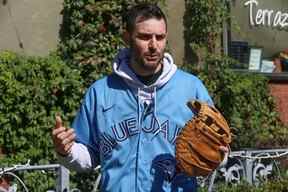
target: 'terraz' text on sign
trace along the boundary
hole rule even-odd
[[[247,0],[244,5],[247,6],[249,6],[249,11],[250,25],[254,26],[258,25],[257,26],[261,25],[264,26],[268,26],[284,28],[288,26],[288,13],[266,9],[257,9],[258,3],[258,1],[256,0]]]

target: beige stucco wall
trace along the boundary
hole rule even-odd
[[[63,0],[6,0],[6,5],[3,4],[3,1],[0,1],[0,51],[6,49],[24,53],[30,55],[47,55],[51,50],[55,50],[58,40],[59,30],[62,19],[60,12],[62,9],[62,4]],[[22,42],[23,48],[18,44]]]
[[[7,3],[4,6],[3,1],[0,1],[0,51],[6,49],[24,53],[30,55],[47,55],[51,51],[56,49],[59,38],[60,25],[62,22],[62,17],[61,13],[63,0],[6,0]],[[241,26],[239,33],[233,33],[232,39],[237,40],[247,40],[252,45],[262,46],[265,47],[264,52],[265,56],[270,56],[287,47],[287,32],[282,32],[266,27],[249,27],[248,8],[243,6],[246,0],[238,0],[234,1],[235,7],[232,7],[232,15],[236,18],[242,18],[240,19],[234,19],[238,26]],[[167,15],[168,19],[168,29],[169,33],[168,40],[168,45],[171,52],[177,65],[182,65],[184,56],[184,36],[183,17],[185,10],[185,0],[166,0],[166,4],[163,8]],[[278,0],[274,1],[266,0],[258,0],[259,4],[258,8],[265,9],[281,10],[287,12],[288,2],[287,0]],[[19,47],[19,43],[23,43],[23,48]]]
[[[30,55],[41,55],[39,56],[47,55],[50,51],[55,50],[59,39],[59,31],[62,20],[62,16],[61,13],[63,0],[7,0],[7,4],[5,6],[0,0],[0,51],[6,49],[24,53]],[[169,48],[174,58],[176,64],[181,65],[183,61],[184,50],[183,31],[183,20],[182,22],[185,7],[184,6],[184,0],[166,0],[166,6],[164,10],[167,14],[169,25],[168,23],[169,36],[168,38]],[[23,49],[18,45],[21,41],[23,44]]]

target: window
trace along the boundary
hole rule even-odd
[[[230,11],[231,15],[230,30],[228,30],[228,54],[239,61],[239,64],[235,68],[245,69],[249,70],[249,63],[253,57],[254,66],[258,56],[261,57],[259,68],[253,68],[254,70],[258,70],[264,72],[280,71],[283,72],[288,71],[288,0],[230,0]],[[261,54],[256,54],[260,51],[261,49]]]

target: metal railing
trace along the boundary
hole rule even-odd
[[[7,173],[11,175],[11,173],[14,175],[13,173],[16,172],[36,170],[46,171],[50,171],[51,170],[56,172],[56,187],[55,185],[56,192],[69,192],[69,170],[59,164],[39,165],[31,165],[27,164],[25,165],[17,165],[12,167],[8,167],[2,168],[0,170],[2,174],[7,174]],[[15,175],[17,179],[17,174],[15,174]],[[24,183],[26,182],[24,181],[23,181]]]
[[[213,172],[209,177],[205,178],[198,178],[202,187],[208,185],[208,192],[212,192],[216,181],[220,180],[222,182],[238,184],[243,180],[245,180],[250,184],[257,186],[262,180],[268,180],[271,176],[281,178],[279,163],[279,160],[282,159],[288,160],[288,149],[274,149],[258,150],[248,149],[244,150],[231,152],[226,163]]]
[[[288,160],[288,149],[276,149],[258,150],[246,149],[248,150],[235,151],[231,152],[226,163],[220,167],[215,170],[209,177],[203,178],[200,177],[198,178],[200,186],[204,187],[204,186],[208,187],[208,192],[213,192],[214,189],[218,181],[237,184],[244,180],[253,185],[258,185],[263,179],[266,180],[271,176],[277,177],[281,178],[279,163],[279,160],[282,159]],[[17,166],[5,168],[0,169],[3,173],[6,170],[13,170],[13,172],[21,171],[40,170],[44,170],[46,171],[51,170],[56,172],[56,187],[55,185],[56,192],[69,192],[69,170],[59,164],[39,165],[26,165],[22,166]],[[101,175],[99,174],[94,184],[93,192],[97,191]],[[99,165],[95,170],[99,171]],[[48,192],[54,192],[53,190]]]

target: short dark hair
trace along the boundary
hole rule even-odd
[[[125,28],[129,33],[132,33],[135,27],[136,21],[136,19],[140,17],[140,21],[143,21],[148,19],[155,18],[159,20],[164,19],[166,26],[166,31],[167,29],[167,20],[165,15],[161,9],[156,4],[148,3],[142,3],[134,6],[129,9],[126,14],[123,15],[123,20]]]

